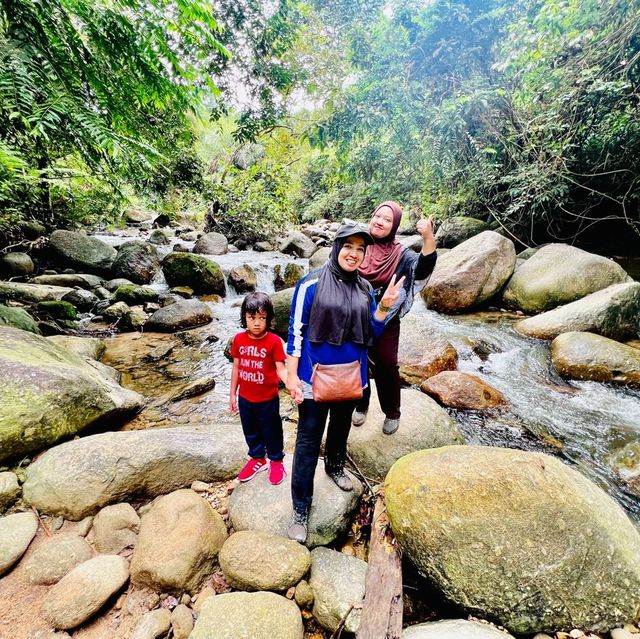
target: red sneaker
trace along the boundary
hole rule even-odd
[[[277,485],[283,482],[287,474],[282,461],[270,461],[269,468],[269,480],[272,485]]]
[[[248,481],[253,478],[256,474],[267,469],[267,463],[265,458],[250,458],[240,472],[237,478],[240,482],[244,482]]]

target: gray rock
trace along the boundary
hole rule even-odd
[[[115,278],[105,282],[104,286],[108,291],[113,292],[122,286],[132,285],[134,284],[131,280],[124,278]]]
[[[191,609],[183,603],[181,603],[171,612],[171,626],[173,635],[173,639],[187,639],[193,629],[194,623],[193,615]]]
[[[96,238],[87,236],[81,233],[63,230],[57,230],[52,233],[49,242],[49,247],[54,255],[61,264],[82,270],[87,270],[93,273],[103,274],[109,272],[117,253],[116,249]]]
[[[26,512],[8,515],[0,518],[0,576],[6,572],[20,559],[27,549],[37,531],[38,525],[38,520],[34,513]]]
[[[153,213],[141,209],[131,208],[126,211],[123,215],[126,224],[131,224],[135,225],[151,221],[153,218]]]
[[[36,221],[32,220],[28,220],[19,223],[19,227],[22,232],[27,239],[33,240],[44,235],[47,229],[44,225]]]
[[[488,230],[489,225],[484,221],[469,217],[461,216],[455,216],[446,219],[441,223],[435,235],[438,246],[445,248],[452,248],[482,232]]]
[[[382,481],[391,467],[398,459],[411,452],[423,449],[459,444],[463,444],[464,440],[455,422],[444,409],[429,397],[414,389],[401,389],[402,414],[398,431],[391,436],[383,434],[382,427],[385,417],[379,406],[377,396],[374,390],[367,417],[363,425],[351,429],[348,442],[348,451],[360,470],[364,475],[377,481]]]
[[[101,509],[93,520],[93,541],[97,551],[104,554],[117,554],[127,547],[135,546],[140,524],[140,518],[132,506],[127,503],[119,503]]]
[[[100,299],[93,293],[84,289],[76,289],[62,297],[62,301],[68,302],[74,306],[78,311],[85,312],[92,310],[95,305]]]
[[[100,360],[106,349],[106,345],[104,341],[98,338],[58,335],[45,338],[59,347],[84,359]]]
[[[195,243],[193,249],[193,253],[211,255],[222,255],[227,253],[228,249],[228,239],[223,235],[216,232],[210,232],[201,236]]]
[[[147,587],[153,590],[178,593],[187,592],[194,593],[213,571],[213,564],[227,536],[227,530],[222,518],[205,499],[189,489],[183,489],[166,495],[155,501],[150,511],[143,515],[137,544],[132,558],[131,569],[132,582],[137,586]]]
[[[148,242],[155,245],[161,245],[165,246],[170,244],[171,238],[171,234],[168,229],[158,228],[152,231],[148,238]],[[189,241],[184,235],[183,238],[185,241]]]
[[[41,614],[53,628],[66,630],[77,627],[98,612],[111,596],[120,590],[129,578],[128,564],[124,558],[113,555],[99,555],[77,566],[49,590],[42,603]]]
[[[87,290],[91,290],[100,286],[104,283],[104,279],[98,276],[90,274],[63,274],[47,275],[43,274],[32,278],[31,282],[35,284],[57,286],[74,288],[78,287]]]
[[[315,548],[312,552],[311,576],[309,582],[314,594],[313,614],[315,619],[325,628],[332,632],[336,630],[340,622],[347,613],[350,607],[354,606],[345,623],[345,629],[349,632],[355,633],[359,627],[361,616],[361,606],[365,592],[365,577],[367,569],[367,563],[361,560],[327,548]]]
[[[238,639],[242,637],[257,639],[303,639],[304,630],[300,611],[295,603],[279,595],[269,592],[246,593],[234,592],[208,598],[205,602],[189,639]]]
[[[290,288],[271,294],[270,296],[274,309],[274,320],[273,324],[275,332],[281,335],[286,335],[288,330],[292,300],[295,288]]]
[[[477,446],[457,446],[421,451],[407,455],[394,464],[385,481],[385,499],[390,523],[404,556],[412,561],[423,575],[427,576],[444,596],[470,613],[495,620],[516,635],[576,628],[600,632],[634,617],[640,604],[640,534],[619,505],[588,479],[555,458],[538,453]]]
[[[135,496],[154,497],[191,484],[195,480],[214,482],[230,479],[238,473],[245,461],[246,444],[239,428],[230,428],[227,423],[204,428],[189,427],[117,432],[95,435],[62,444],[49,450],[28,467],[26,481],[23,487],[25,499],[40,511],[64,515],[67,519],[78,520],[95,513],[102,507]]]
[[[183,300],[162,308],[151,315],[147,322],[146,330],[150,331],[169,332],[174,332],[185,329],[198,327],[210,323],[213,319],[213,315],[209,307],[205,303],[195,299]]]
[[[255,291],[257,283],[257,278],[255,270],[250,265],[245,264],[233,267],[229,273],[229,283],[238,293],[242,293],[251,291]]]
[[[313,270],[319,268],[325,264],[328,260],[331,253],[331,247],[323,247],[314,252],[309,261],[309,270]]]
[[[296,586],[294,598],[296,602],[301,609],[309,608],[313,605],[314,599],[313,590],[307,581],[303,579]]]
[[[287,236],[283,241],[280,247],[281,252],[288,254],[293,254],[301,258],[309,258],[317,251],[317,246],[312,240],[302,233],[298,231],[294,231]]]
[[[402,632],[402,639],[513,639],[512,635],[488,624],[460,619],[454,619],[441,621],[424,623],[408,627]]]
[[[14,282],[0,281],[0,300],[12,300],[27,303],[39,303],[44,301],[59,300],[74,289],[67,287],[55,286]]]
[[[182,286],[189,286],[195,293],[210,294],[217,294],[224,296],[226,291],[224,274],[217,263],[201,255],[195,255],[191,253],[175,252],[166,255],[162,262],[162,268],[167,282],[171,287]]]
[[[564,244],[549,244],[542,247],[522,265],[509,281],[503,292],[503,301],[507,306],[529,313],[539,313],[574,301],[615,284],[631,281],[631,279],[620,265],[607,258]]]
[[[24,310],[25,309],[0,305],[0,326],[8,326],[37,334],[40,334],[40,330],[34,319]]]
[[[124,302],[116,302],[104,310],[102,314],[104,319],[108,321],[114,322],[119,320],[127,315],[131,310],[129,306]]]
[[[189,383],[170,399],[173,401],[179,401],[186,398],[200,395],[215,388],[216,383],[215,377],[211,374],[210,374],[193,381]]]
[[[512,275],[516,261],[514,245],[512,241],[492,231],[485,231],[458,245],[444,255],[440,255],[433,273],[426,287],[422,292],[422,296],[430,308],[442,312],[459,312],[479,305],[496,295]]]
[[[147,284],[151,282],[160,268],[160,263],[157,251],[154,245],[147,242],[134,240],[123,244],[119,247],[113,264],[112,271],[116,278],[122,278],[130,280],[134,283],[141,284]]]
[[[251,481],[237,486],[231,496],[229,502],[229,514],[235,530],[259,530],[286,537],[292,514],[290,482],[286,481],[277,486],[272,486],[266,477],[267,473],[262,473]],[[326,474],[320,460],[314,479],[314,496],[309,518],[309,531],[306,543],[308,547],[329,544],[349,526],[349,514],[354,510],[363,491],[362,484],[354,478],[355,491],[351,492],[342,492]],[[285,469],[291,478],[291,459],[285,458]]]
[[[236,532],[226,541],[219,555],[219,562],[227,582],[234,588],[251,591],[284,591],[299,582],[309,569],[311,562],[311,556],[307,548],[287,538],[269,533],[251,530]]]
[[[304,266],[291,262],[282,268],[282,265],[278,264],[274,267],[274,276],[275,274],[274,284],[275,290],[278,291],[289,288],[294,287],[297,283],[304,275]]]
[[[12,253],[4,253],[0,254],[0,276],[8,278],[19,276],[24,276],[32,274],[34,271],[34,264],[31,258],[27,253],[19,252],[14,252]]]
[[[25,569],[28,580],[34,584],[44,584],[48,585],[56,583],[76,566],[90,559],[93,555],[93,551],[84,538],[76,535],[65,535],[54,537],[46,541],[35,550],[25,563]]]
[[[562,377],[573,379],[583,379],[640,387],[640,349],[635,348],[593,333],[581,332],[568,332],[560,335],[553,340],[551,347],[551,354],[553,365]]]
[[[124,285],[117,288],[113,294],[113,299],[117,302],[124,302],[130,306],[140,305],[151,302],[157,302],[159,298],[159,293],[154,289],[149,287],[132,284],[133,285]]]
[[[609,464],[624,487],[625,491],[639,498],[640,498],[640,441],[633,440],[614,453],[609,460]]]
[[[404,246],[409,248],[416,252],[420,252],[422,248],[423,244],[423,237],[417,234],[406,237],[399,238],[399,242]]]
[[[171,626],[171,613],[166,608],[160,608],[146,613],[138,623],[130,639],[155,639],[165,636]]]
[[[140,330],[144,327],[150,316],[139,306],[130,309],[128,313],[123,318],[118,327],[121,331],[125,331],[129,330],[133,331]]]
[[[257,252],[268,252],[274,250],[274,247],[271,242],[267,241],[260,241],[255,243],[253,248]]]
[[[562,333],[573,331],[596,333],[612,339],[622,340],[639,332],[640,304],[640,282],[630,282],[611,286],[591,294],[583,298],[533,317],[522,320],[513,325],[516,331],[528,336],[543,339],[553,339]]]
[[[0,512],[13,504],[21,493],[21,489],[19,485],[17,476],[12,472],[7,471],[5,472],[0,472]]]
[[[110,369],[96,362],[86,361],[42,337],[23,331],[7,327],[0,327],[0,368],[4,374],[3,383],[0,387],[0,460],[42,449],[64,437],[80,432],[100,420],[107,420],[113,425],[137,412],[142,407],[142,397],[133,391],[121,387],[105,371]]]

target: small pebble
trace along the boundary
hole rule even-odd
[[[57,516],[50,521],[49,526],[50,530],[55,531],[57,531],[61,529],[64,524],[64,517],[60,516]]]
[[[187,639],[192,631],[194,624],[192,611],[185,605],[181,604],[175,608],[171,614],[171,624],[173,632],[173,639]]]
[[[83,519],[78,523],[75,531],[79,536],[86,537],[91,529],[93,524],[94,516],[88,516]]]
[[[294,598],[296,589],[294,585],[287,590],[286,595],[285,595],[287,599],[291,599],[290,600]]]
[[[148,609],[151,610],[155,609],[160,603],[161,599],[161,595],[160,597],[157,593],[151,593],[146,603]]]
[[[201,481],[195,480],[191,485],[191,489],[196,492],[202,493],[203,492],[207,492],[209,489],[209,484],[206,483]]]
[[[189,594],[188,593],[184,593],[181,598],[180,601],[181,604],[186,605],[188,606],[191,602],[191,598]]]

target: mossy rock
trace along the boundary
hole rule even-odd
[[[149,302],[152,303],[157,302],[159,298],[159,293],[153,289],[142,286],[138,286],[134,284],[119,286],[114,293],[114,299],[117,301],[122,301],[131,306],[144,304]]]
[[[68,320],[74,320],[77,316],[76,308],[69,302],[61,300],[53,300],[49,301],[45,301],[41,302],[37,305],[37,309],[55,319]]]
[[[41,334],[35,321],[24,309],[4,306],[5,305],[0,305],[0,326],[4,325],[27,331],[32,333]]]
[[[165,257],[162,263],[162,268],[169,286],[188,286],[198,293],[212,293],[224,296],[226,291],[224,274],[218,264],[201,255],[179,252],[172,252]]]
[[[273,330],[281,336],[286,336],[288,332],[290,314],[292,301],[295,288],[288,288],[270,295],[271,300],[274,308],[274,313]]]

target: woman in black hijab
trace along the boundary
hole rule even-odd
[[[356,370],[355,384],[359,393],[367,386],[367,350],[375,336],[382,332],[388,311],[398,298],[403,281],[392,280],[380,303],[376,304],[371,285],[358,274],[358,268],[364,259],[366,248],[373,243],[372,236],[358,225],[342,225],[336,233],[331,255],[324,267],[305,276],[297,285],[293,297],[287,348],[287,388],[299,407],[299,422],[293,464],[292,485],[293,517],[288,533],[290,538],[304,543],[307,533],[307,522],[313,494],[313,479],[318,460],[322,436],[329,416],[329,423],[325,447],[325,471],[343,491],[353,491],[352,481],[344,472],[351,418],[357,399],[318,399],[319,388],[312,385],[314,370],[333,365],[349,365],[352,372]]]

